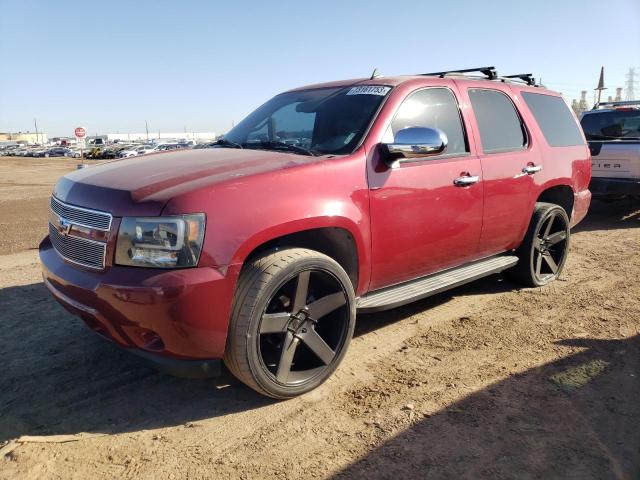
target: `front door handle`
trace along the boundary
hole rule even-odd
[[[537,166],[532,164],[524,167],[522,170],[523,173],[530,175],[534,174],[542,170],[542,166],[538,165]]]
[[[476,183],[480,180],[480,176],[476,175],[477,176],[466,175],[455,178],[453,182],[455,186],[463,187],[472,185]]]

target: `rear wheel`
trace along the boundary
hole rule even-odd
[[[534,287],[543,286],[556,279],[562,271],[568,254],[570,239],[569,219],[565,210],[561,207],[554,204],[540,202],[535,205],[534,213],[525,238],[522,245],[515,251],[519,258],[518,264],[509,272],[514,279],[528,286]]]
[[[226,365],[237,378],[260,393],[279,399],[290,398],[314,389],[330,377],[343,358],[352,336],[355,322],[355,304],[353,287],[348,276],[338,263],[321,253],[305,249],[291,248],[262,256],[243,269],[238,282],[224,360]]]

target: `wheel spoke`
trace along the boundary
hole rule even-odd
[[[316,321],[347,303],[343,292],[338,292],[333,294],[328,295],[317,300],[308,305],[309,313],[310,317]]]
[[[557,264],[556,264],[551,255],[547,253],[547,254],[542,255],[542,256],[554,274],[557,272],[558,268]]]
[[[538,277],[541,275],[542,259],[543,255],[540,253],[537,254],[535,269],[535,272]]]
[[[290,373],[294,355],[296,351],[299,342],[298,338],[293,336],[292,332],[288,332],[284,341],[276,375],[277,380],[282,383],[286,383]]]
[[[311,328],[307,333],[303,334],[300,338],[323,362],[326,366],[330,363],[336,354],[326,343],[315,330]]]
[[[261,321],[260,328],[260,334],[277,333],[284,332],[288,323],[291,318],[289,313],[285,312],[275,313],[264,314]]]
[[[309,286],[310,271],[303,271],[298,275],[297,282],[296,290],[294,298],[293,307],[293,312],[296,313],[306,306],[306,302],[308,294]]]
[[[550,234],[553,223],[556,217],[556,213],[554,211],[551,216],[549,218],[548,223],[546,227],[545,231],[543,235],[543,238],[547,238]]]
[[[547,243],[550,245],[554,245],[566,239],[566,233],[563,229],[563,231],[558,232],[551,235],[546,238]]]

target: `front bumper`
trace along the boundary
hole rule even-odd
[[[601,197],[621,195],[640,195],[640,180],[636,179],[616,178],[596,177],[592,177],[589,188],[593,193],[594,197]]]
[[[228,268],[225,272],[208,267],[174,270],[167,270],[114,266],[98,272],[82,269],[68,263],[54,250],[48,237],[41,242],[39,250],[43,271],[44,283],[59,303],[72,313],[82,318],[90,328],[104,337],[151,360],[156,359],[156,366],[166,365],[165,371],[171,371],[171,360],[175,360],[174,369],[189,364],[181,361],[219,359],[223,357],[233,294],[239,268]],[[205,371],[216,370],[213,362]]]

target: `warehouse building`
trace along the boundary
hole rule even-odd
[[[44,144],[48,143],[48,138],[46,133],[40,132],[30,132],[7,133],[0,132],[0,142],[11,142],[27,144]]]

